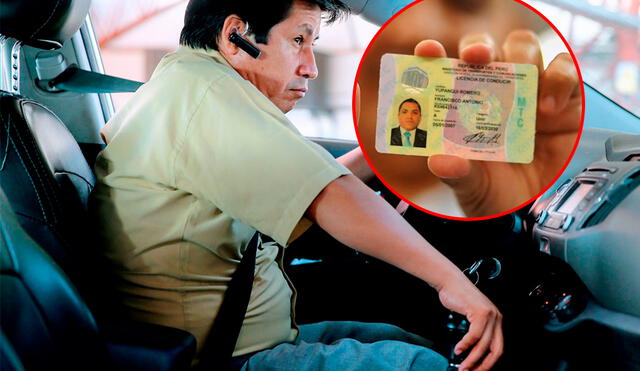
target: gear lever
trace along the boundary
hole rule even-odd
[[[450,312],[447,323],[447,338],[449,347],[448,358],[449,363],[447,371],[457,371],[461,362],[466,358],[468,351],[466,351],[457,356],[454,352],[455,346],[469,330],[469,323],[464,316],[453,312]]]
[[[464,336],[468,332],[470,323],[464,316],[454,312],[450,312],[448,316],[447,325],[448,358],[449,364],[447,371],[457,371],[461,362],[465,359],[468,354],[468,350],[458,355],[454,354],[455,346]],[[501,271],[501,265],[499,260],[495,258],[490,258],[486,264],[482,265],[485,260],[481,259],[475,262],[468,268],[462,271],[477,287],[482,274],[485,278],[490,280],[498,277]]]

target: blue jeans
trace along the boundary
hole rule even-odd
[[[242,366],[242,371],[283,370],[361,370],[365,371],[382,370],[446,370],[448,363],[443,356],[428,348],[429,341],[419,336],[412,334],[392,325],[377,323],[345,322],[321,322],[313,324],[300,326],[300,333],[294,343],[284,343],[272,348],[255,354]]]

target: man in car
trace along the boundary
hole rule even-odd
[[[401,216],[357,177],[367,178],[371,173],[357,151],[335,161],[328,152],[300,135],[284,115],[306,94],[308,81],[318,76],[313,50],[324,11],[331,22],[345,10],[342,4],[333,0],[307,0],[259,2],[191,0],[188,6],[179,50],[163,58],[152,77],[101,131],[107,145],[96,161],[97,183],[89,206],[100,231],[104,252],[119,277],[117,284],[126,314],[133,319],[181,328],[194,334],[200,348],[214,320],[229,279],[256,229],[285,246],[313,221],[345,245],[386,261],[427,282],[436,289],[444,306],[466,316],[471,323],[469,333],[457,344],[457,351],[471,350],[461,368],[489,369],[502,353],[501,315],[495,306],[451,263],[418,234]],[[249,356],[245,368],[334,369],[445,369],[446,359],[422,345],[422,339],[392,326],[380,324],[333,323],[296,327],[292,309],[295,296],[282,270],[282,247],[264,243],[257,256],[253,288],[244,323],[233,356]],[[243,33],[249,25],[246,37],[262,51],[258,58],[252,57],[228,39],[234,32]]]

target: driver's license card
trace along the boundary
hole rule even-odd
[[[395,54],[385,54],[381,61],[375,149],[382,153],[425,156],[437,154],[450,154],[469,159],[521,163],[529,163],[533,160],[535,132],[538,79],[538,71],[536,65],[494,62],[486,65],[472,65],[458,59],[444,58],[428,58]]]

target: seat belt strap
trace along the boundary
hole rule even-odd
[[[254,280],[256,256],[258,247],[262,244],[262,235],[257,231],[249,242],[241,260],[233,274],[225,292],[221,306],[200,352],[200,361],[194,370],[228,370],[231,364],[232,356],[245,316],[250,298]]]
[[[61,90],[82,93],[108,93],[131,92],[135,92],[143,83],[136,81],[116,77],[91,71],[83,70],[74,65],[70,65],[60,74],[48,82],[49,87]]]

